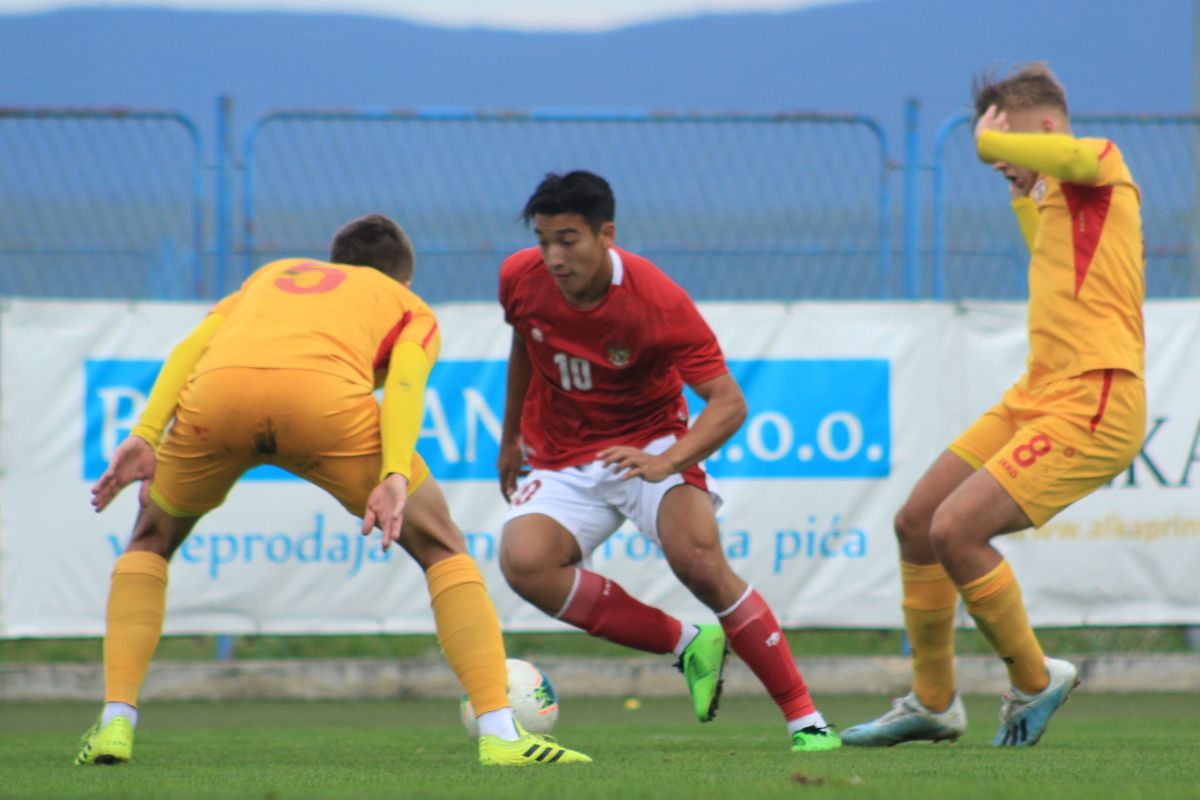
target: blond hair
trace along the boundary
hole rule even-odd
[[[994,105],[1001,110],[1022,110],[1041,107],[1049,107],[1061,110],[1064,114],[1068,113],[1065,88],[1045,62],[1038,61],[1016,66],[1005,78],[1000,79],[993,73],[982,73],[973,80],[972,89],[975,119],[981,117],[989,107]]]

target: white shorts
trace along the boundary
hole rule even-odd
[[[505,526],[511,520],[530,514],[540,514],[552,518],[574,536],[585,559],[628,519],[646,536],[657,544],[661,544],[658,531],[658,512],[663,499],[670,490],[685,483],[704,488],[710,494],[715,512],[723,503],[713,479],[698,466],[655,483],[638,478],[622,482],[617,468],[598,460],[587,464],[559,469],[534,469],[520,481],[504,519]],[[672,435],[652,441],[643,450],[652,454],[662,453],[675,443],[676,437]]]

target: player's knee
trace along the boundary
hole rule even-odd
[[[941,506],[934,514],[929,526],[929,541],[939,558],[944,554],[951,553],[961,537],[957,535],[961,528],[954,511]]]
[[[719,550],[705,549],[690,549],[683,553],[672,553],[667,557],[672,570],[681,582],[697,597],[704,598],[718,594],[732,574],[732,570]]]
[[[501,571],[509,585],[516,591],[524,596],[535,588],[547,566],[542,555],[531,549],[511,545],[507,539],[502,542],[499,560]]]
[[[915,544],[928,541],[930,536],[930,521],[925,514],[919,512],[909,504],[906,503],[895,515],[893,523],[895,534],[900,544]]]

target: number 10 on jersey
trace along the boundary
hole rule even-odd
[[[588,391],[592,389],[592,380],[590,362],[583,358],[571,357],[564,353],[554,353],[553,360],[559,369],[561,384],[564,390],[569,391],[573,390]]]

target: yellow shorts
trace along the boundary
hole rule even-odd
[[[157,469],[150,493],[158,505],[175,517],[199,516],[219,506],[239,477],[248,469],[263,464],[276,465],[328,491],[352,514],[362,517],[369,492],[378,484],[381,461],[379,407],[373,393],[340,377],[312,371],[279,369],[225,368],[200,374],[191,379],[180,394],[174,422],[157,452]],[[408,490],[413,493],[430,474],[424,461],[415,452]]]
[[[976,468],[985,467],[1023,510],[1035,526],[1041,526],[1065,508],[1106,483],[1128,467],[1141,448],[1146,422],[1145,381],[1128,372],[1109,369],[1092,371],[1070,378],[1031,388],[1021,381],[1008,390],[1000,403],[985,413],[952,443],[949,449]]]

